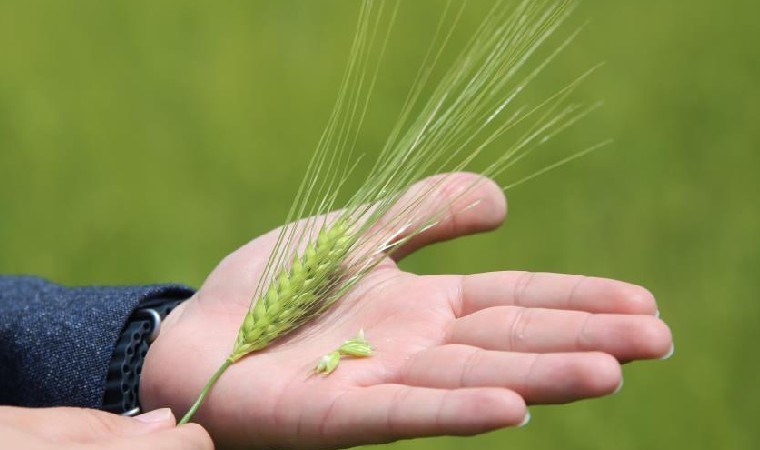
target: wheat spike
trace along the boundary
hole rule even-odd
[[[300,258],[296,257],[288,270],[282,271],[270,285],[265,294],[257,299],[241,325],[231,357],[234,362],[249,353],[263,348],[279,337],[289,332],[337,299],[333,294],[343,274],[342,265],[356,240],[345,221],[339,222],[321,230],[315,241],[308,245]]]

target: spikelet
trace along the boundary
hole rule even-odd
[[[363,330],[360,330],[357,336],[346,341],[336,350],[322,356],[318,362],[314,370],[314,374],[319,374],[327,376],[337,369],[342,357],[364,358],[372,355],[374,349],[371,344],[367,341]]]

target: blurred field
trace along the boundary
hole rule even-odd
[[[0,3],[0,273],[34,273],[65,284],[116,284],[178,281],[198,286],[220,258],[247,240],[279,224],[330,111],[350,44],[358,2],[341,1],[134,1],[130,2],[5,0]],[[547,92],[601,60],[607,65],[582,87],[581,97],[605,100],[606,106],[562,141],[571,151],[589,143],[588,136],[616,138],[613,146],[509,192],[511,217],[500,231],[445,244],[411,257],[404,267],[424,273],[520,269],[603,275],[643,284],[657,295],[663,317],[673,328],[677,349],[672,361],[639,363],[625,369],[626,387],[616,397],[559,407],[534,407],[530,426],[467,439],[441,438],[395,443],[392,448],[576,449],[701,448],[760,448],[760,361],[757,346],[760,342],[760,153],[760,33],[756,21],[760,4],[751,1],[613,2],[585,0],[569,29],[591,18],[589,27],[535,88]],[[370,152],[379,146],[403,99],[404,88],[425,46],[439,1],[405,2],[361,145]],[[474,24],[488,2],[473,1],[464,25]],[[534,159],[520,169],[529,172],[541,165]]]

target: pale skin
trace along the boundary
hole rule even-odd
[[[435,227],[412,239],[359,283],[338,305],[288,338],[239,361],[224,373],[194,419],[210,432],[218,448],[335,448],[422,436],[447,435],[471,435],[524,423],[528,405],[567,402],[612,394],[622,383],[621,362],[667,357],[674,346],[668,326],[658,318],[655,300],[645,288],[618,281],[591,277],[521,272],[420,276],[399,270],[395,262],[426,245],[496,228],[504,219],[507,206],[501,191],[487,179],[451,205],[451,193],[474,180],[475,175],[460,174],[450,177],[420,209],[422,216],[446,206],[451,212]],[[184,414],[210,376],[230,352],[256,283],[277,236],[274,232],[259,237],[226,257],[206,280],[201,289],[166,318],[159,337],[149,351],[142,376],[140,398],[145,411],[168,406],[178,415]],[[372,358],[343,360],[337,370],[328,377],[311,374],[320,357],[363,329],[376,350]]]
[[[34,408],[0,407],[0,448],[12,450],[129,450],[140,449],[163,450],[213,450],[214,446],[207,432],[198,424],[190,424],[176,427],[176,420],[169,409],[160,409],[138,417],[124,417],[95,410],[63,407],[55,408]]]
[[[452,201],[461,186],[469,186],[476,177],[470,174],[457,174],[446,179],[418,209],[420,221],[442,208],[450,211],[439,225],[416,236],[383,262],[333,309],[293,335],[241,361],[224,374],[195,419],[209,429],[218,448],[334,448],[421,436],[473,434],[526,423],[528,404],[561,403],[611,394],[622,386],[621,363],[670,356],[673,346],[670,330],[658,317],[654,297],[642,287],[608,279],[540,273],[504,272],[469,275],[418,276],[399,270],[395,262],[425,245],[495,228],[502,222],[506,211],[504,197],[494,184],[485,179],[465,196]],[[277,235],[270,233],[247,244],[223,260],[196,295],[170,314],[148,355],[142,379],[141,402],[147,413],[134,419],[80,408],[30,408],[0,407],[0,448],[25,448],[67,450],[136,448],[210,450],[215,446],[205,429],[195,424],[177,426],[174,414],[184,414],[207,379],[229,352],[258,276]],[[328,378],[311,373],[319,358],[353,336],[362,328],[376,349],[369,359],[345,360]],[[414,189],[418,195],[435,181],[427,180]]]

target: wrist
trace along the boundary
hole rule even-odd
[[[147,353],[143,362],[143,366],[139,388],[139,395],[141,409],[144,411],[150,411],[162,407],[170,406],[163,398],[163,392],[161,388],[162,370],[162,358],[159,356],[165,352],[163,348],[167,340],[168,333],[175,325],[182,315],[187,303],[187,300],[174,308],[161,322],[158,334],[155,340],[148,349]]]
[[[160,334],[163,322],[170,312],[181,303],[183,299],[171,298],[151,298],[143,301],[138,309],[130,316],[121,333],[114,349],[108,371],[102,409],[114,413],[131,416],[141,413],[141,398],[139,394],[142,380],[143,366],[149,350]]]

